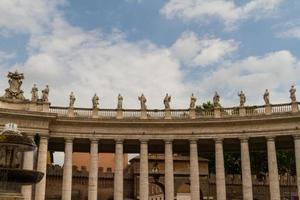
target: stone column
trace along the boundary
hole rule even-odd
[[[29,152],[24,152],[23,163],[23,169],[26,170],[33,170],[33,163],[34,151],[27,151]],[[22,187],[22,192],[21,192],[23,196],[24,200],[31,200],[32,198],[32,185],[25,185],[23,186]],[[31,137],[29,138],[33,140],[33,137],[28,136]]]
[[[114,200],[123,200],[123,141],[121,140],[117,140],[115,146],[115,164],[114,183]]]
[[[226,200],[226,185],[225,174],[224,161],[223,144],[223,140],[221,139],[216,139],[215,142],[215,151],[216,177],[216,184],[217,196],[217,200]]]
[[[91,140],[90,151],[90,164],[89,175],[88,194],[88,200],[97,200],[98,190],[98,140]]]
[[[242,177],[242,181],[243,195],[243,199],[246,200],[253,200],[252,180],[251,172],[251,168],[249,151],[248,138],[243,138],[240,140],[241,148],[241,159]]]
[[[40,182],[36,184],[35,189],[35,200],[43,200],[45,199],[46,181],[46,176],[47,162],[48,144],[48,138],[46,137],[41,136],[40,141],[38,152],[37,171],[43,172],[44,174],[44,176]]]
[[[295,149],[295,155],[296,167],[297,181],[298,195],[300,198],[300,135],[294,137]]]
[[[198,149],[197,140],[190,140],[190,186],[191,200],[199,200],[200,198],[200,191],[199,174],[199,170],[198,153]]]
[[[174,176],[173,159],[173,153],[172,144],[172,140],[166,140],[165,143],[165,200],[174,200]]]
[[[140,143],[140,169],[139,188],[139,192],[140,200],[148,200],[149,196],[149,184],[148,165],[148,145],[146,140],[141,140]]]
[[[62,193],[62,200],[71,200],[72,194],[72,161],[73,147],[73,143],[72,139],[69,139],[69,138],[65,140],[65,153],[63,170],[63,174]]]
[[[267,140],[267,145],[268,163],[269,179],[270,199],[275,200],[280,200],[280,191],[279,180],[277,162],[276,151],[275,142],[275,138],[273,137],[268,137]]]

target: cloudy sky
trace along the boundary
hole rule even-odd
[[[100,107],[115,108],[118,92],[124,96],[124,108],[138,108],[137,96],[143,92],[148,99],[148,108],[163,108],[162,100],[166,93],[172,94],[172,107],[183,108],[189,106],[189,97],[193,92],[198,98],[198,102],[210,101],[216,89],[220,94],[223,105],[237,105],[239,101],[237,92],[243,89],[248,98],[247,104],[263,104],[262,95],[267,87],[271,91],[271,103],[290,102],[288,91],[293,83],[300,89],[300,82],[298,77],[300,73],[300,0],[294,0],[108,0],[91,0],[87,1],[77,0],[0,0],[0,87],[3,92],[7,85],[6,72],[17,69],[25,74],[24,89],[28,98],[30,98],[30,89],[35,82],[41,90],[46,84],[50,85],[50,100],[53,105],[67,106],[70,91],[74,91],[77,98],[76,106],[91,107],[91,99],[95,92],[100,98]]]

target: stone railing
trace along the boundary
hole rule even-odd
[[[150,109],[146,110],[134,109],[109,109],[75,108],[64,107],[50,106],[49,110],[51,113],[55,113],[59,116],[67,117],[86,118],[114,119],[191,119],[214,118],[243,117],[246,116],[271,115],[274,114],[286,113],[299,112],[299,102],[295,103],[276,104],[268,105],[248,106],[242,107],[238,107],[216,108],[212,111],[199,111],[195,109],[172,109],[168,110],[160,109]]]

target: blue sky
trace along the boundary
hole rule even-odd
[[[100,107],[115,108],[118,92],[124,96],[124,107],[136,109],[139,105],[137,97],[143,92],[148,99],[148,108],[163,108],[162,100],[166,92],[172,95],[172,107],[183,108],[189,106],[189,98],[192,92],[198,97],[198,104],[212,99],[215,89],[220,93],[222,104],[229,106],[238,105],[237,91],[244,90],[247,97],[247,104],[263,104],[262,95],[266,87],[271,91],[271,103],[290,102],[288,91],[292,84],[300,88],[298,75],[300,71],[300,2],[296,0],[169,0],[91,0],[87,1],[77,0],[26,0],[1,0],[0,5],[0,71],[1,75],[0,86],[3,91],[7,87],[6,72],[17,69],[25,74],[24,89],[28,99],[30,96],[30,89],[35,82],[41,91],[46,84],[50,84],[50,100],[53,105],[67,106],[69,93],[73,90],[77,98],[76,106],[90,107],[92,97],[96,92],[100,98]]]

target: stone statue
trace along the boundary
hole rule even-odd
[[[194,95],[193,93],[190,98],[190,109],[195,109],[197,99]]]
[[[95,94],[92,99],[93,109],[97,109],[99,104],[99,97]]]
[[[168,95],[168,92],[165,97],[163,102],[165,106],[165,109],[170,109],[171,96]]]
[[[295,85],[292,85],[289,91],[290,92],[290,96],[292,103],[295,103],[296,101],[296,90],[294,86]]]
[[[120,93],[118,96],[118,101],[117,108],[118,110],[122,110],[123,106],[123,98]]]
[[[32,96],[31,99],[32,102],[37,102],[38,100],[38,87],[37,89],[36,84],[34,84],[31,91]]]
[[[141,110],[146,110],[147,108],[146,103],[147,99],[145,97],[143,93],[140,97],[137,98],[139,99],[141,106]]]
[[[47,84],[46,87],[43,91],[42,89],[42,101],[46,103],[48,103],[49,90],[49,86]]]
[[[243,92],[242,90],[239,94],[238,92],[238,96],[240,97],[240,107],[244,107],[246,101],[246,97],[244,93]]]
[[[265,94],[264,92],[263,98],[265,102],[266,105],[270,105],[270,97],[268,89],[266,89]]]
[[[24,77],[23,73],[18,73],[18,71],[13,72],[15,73],[9,72],[7,76],[9,79],[8,84],[9,82],[9,88],[6,89],[3,98],[11,99],[16,100],[25,100],[25,98],[23,94],[23,90],[21,90],[22,81],[24,78]]]
[[[214,107],[219,107],[220,105],[220,97],[218,93],[217,92],[216,90],[215,92],[215,96],[214,94],[213,101]]]
[[[73,108],[76,100],[75,96],[73,92],[71,92],[70,97],[69,107],[72,108]]]

